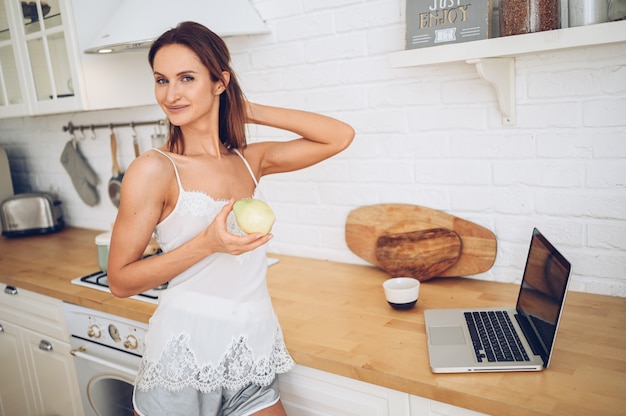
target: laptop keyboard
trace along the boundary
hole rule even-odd
[[[480,312],[465,312],[464,314],[472,341],[477,360],[482,363],[485,358],[488,362],[502,362],[529,361],[529,357],[524,348],[513,326],[508,314],[503,311],[482,311]]]

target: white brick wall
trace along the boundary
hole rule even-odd
[[[519,282],[532,226],[538,226],[571,260],[575,268],[571,290],[626,296],[626,44],[550,52],[516,58],[517,125],[503,127],[494,90],[485,82],[480,80],[473,66],[457,63],[398,69],[389,67],[386,54],[404,47],[404,0],[255,0],[256,7],[272,29],[271,35],[228,39],[235,66],[248,98],[268,104],[290,106],[334,115],[352,124],[358,133],[354,143],[345,153],[304,171],[264,178],[265,193],[278,215],[270,250],[280,253],[363,264],[344,244],[344,223],[349,211],[361,205],[391,202],[413,203],[446,211],[490,228],[498,236],[499,250],[494,268],[476,278]],[[0,120],[0,142],[9,152],[16,191],[57,190],[64,202],[65,218],[72,225],[106,230],[116,214],[106,195],[106,183],[111,174],[108,132],[99,130],[96,140],[81,141],[81,149],[100,176],[101,204],[89,209],[80,201],[58,159],[68,135],[61,128],[70,120],[75,124],[86,124],[151,120],[162,116],[156,105],[142,108]],[[118,129],[122,165],[125,169],[134,157],[129,129]],[[252,140],[285,139],[290,135],[257,126],[250,129]],[[142,151],[150,147],[151,127],[138,128]]]

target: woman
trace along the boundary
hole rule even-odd
[[[162,292],[158,307],[151,319],[133,399],[136,414],[143,416],[166,415],[285,415],[279,397],[276,375],[289,370],[294,363],[284,345],[280,327],[272,307],[265,280],[267,268],[266,245],[272,235],[245,234],[238,227],[231,211],[235,200],[243,198],[261,198],[258,182],[262,176],[309,167],[336,154],[351,144],[355,132],[347,124],[318,114],[250,103],[245,100],[231,67],[229,52],[221,38],[203,26],[192,22],[185,22],[163,34],[150,48],[149,61],[154,73],[156,100],[170,121],[170,140],[161,148],[146,152],[134,161],[124,175],[119,210],[113,230],[108,267],[109,282],[113,295],[127,297],[169,282],[168,288]],[[283,142],[246,143],[245,122],[269,126],[293,132],[301,138]],[[153,233],[163,251],[161,255],[142,259],[142,254]]]

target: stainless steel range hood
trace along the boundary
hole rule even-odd
[[[269,30],[249,0],[127,0],[120,3],[119,7],[103,27],[98,37],[85,49],[84,53],[105,53],[129,51],[140,49],[149,48],[152,42],[163,32],[174,27],[180,22],[190,20],[203,24],[222,37],[268,33]]]

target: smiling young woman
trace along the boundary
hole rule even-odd
[[[266,249],[272,234],[246,233],[239,228],[232,211],[234,201],[245,198],[263,199],[260,180],[265,175],[298,170],[318,163],[342,151],[352,142],[355,133],[350,126],[333,118],[305,111],[267,106],[246,101],[230,63],[230,54],[222,39],[204,26],[191,22],[184,22],[163,34],[150,48],[149,61],[154,73],[156,100],[169,119],[169,139],[163,147],[146,152],[134,161],[125,174],[118,213],[112,234],[108,268],[110,289],[116,296],[127,297],[168,282],[168,288],[160,295],[159,305],[151,319],[133,399],[136,413],[141,416],[164,415],[205,415],[284,414],[278,391],[278,374],[288,371],[294,364],[285,345],[266,285],[267,260]],[[247,143],[245,123],[269,126],[294,133],[298,138],[288,141]],[[153,234],[163,251],[161,255],[143,259],[143,251]]]

